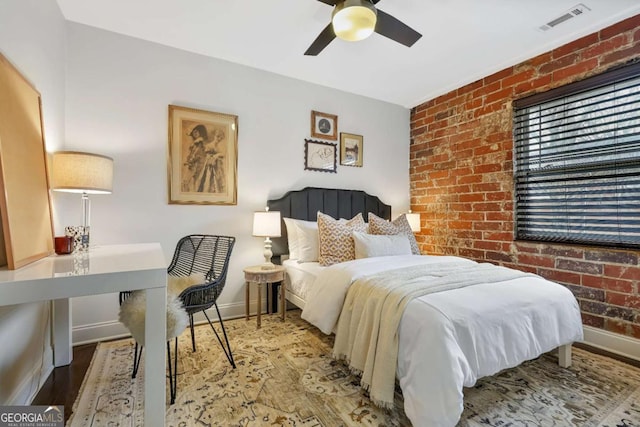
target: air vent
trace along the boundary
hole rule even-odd
[[[573,18],[581,15],[591,10],[583,4],[578,4],[565,13],[558,17],[553,19],[545,24],[538,28],[542,31],[547,31]]]

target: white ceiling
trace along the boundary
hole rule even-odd
[[[408,48],[377,34],[361,42],[347,42],[336,38],[318,57],[304,56],[304,52],[330,20],[332,7],[314,0],[57,0],[66,19],[134,37],[249,66],[408,107],[412,107],[432,98],[634,15],[640,13],[640,2],[635,0],[381,0],[376,6],[402,21],[424,35],[413,47]],[[569,10],[581,2],[592,10],[544,33],[537,28]]]

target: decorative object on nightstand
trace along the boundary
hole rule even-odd
[[[261,328],[262,294],[262,284],[271,284],[284,281],[285,268],[279,265],[274,265],[272,269],[267,270],[263,269],[262,265],[248,267],[243,270],[245,275],[246,287],[245,304],[246,320],[249,320],[250,292],[250,285],[252,282],[256,283],[258,287],[257,310],[257,328]],[[284,284],[280,288],[281,320],[285,321],[286,304]]]
[[[260,237],[265,237],[265,247],[264,251],[265,263],[260,267],[264,270],[270,270],[275,268],[275,265],[270,261],[273,254],[271,249],[272,245],[271,237],[281,237],[281,217],[279,211],[269,211],[267,206],[264,212],[255,212],[253,219],[253,236]]]
[[[415,233],[420,231],[421,229],[421,220],[420,213],[415,213],[410,210],[405,214],[405,215],[408,222],[412,231]]]
[[[90,202],[88,194],[108,194],[112,193],[113,171],[113,159],[106,156],[82,152],[63,151],[52,154],[52,183],[51,188],[56,191],[82,193],[82,225],[65,227],[65,235],[74,238],[75,250],[88,250],[89,246],[90,226]]]

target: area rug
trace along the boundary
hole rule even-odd
[[[330,359],[333,336],[326,336],[300,318],[299,311],[290,311],[284,324],[276,315],[263,317],[262,328],[257,331],[255,320],[247,321],[241,319],[225,322],[237,365],[235,370],[231,368],[208,325],[197,327],[197,352],[191,352],[190,335],[188,331],[180,335],[179,374],[176,404],[166,407],[167,426],[411,426],[404,413],[401,392],[397,389],[395,410],[387,411],[373,406],[346,365]],[[465,409],[458,426],[531,426],[640,427],[640,370],[608,358],[574,348],[573,366],[569,369],[560,368],[554,355],[546,354],[535,360],[480,381],[473,388],[465,389]],[[142,366],[136,379],[130,379],[133,351],[133,340],[99,343],[68,422],[69,426],[143,426],[144,370]]]

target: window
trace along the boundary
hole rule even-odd
[[[515,218],[517,239],[640,248],[640,64],[635,64],[588,79],[514,102]]]

